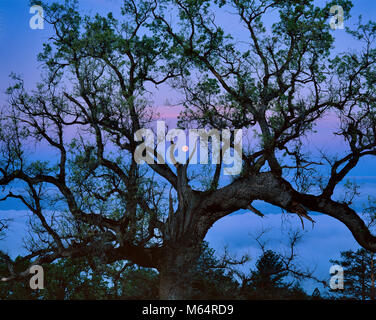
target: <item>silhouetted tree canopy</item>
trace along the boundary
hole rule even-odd
[[[68,0],[63,3],[41,3],[52,32],[37,59],[43,68],[41,79],[30,91],[21,76],[13,75],[11,87],[7,91],[10,100],[0,113],[0,200],[16,199],[30,212],[31,228],[27,248],[30,254],[21,262],[46,265],[62,259],[98,260],[100,264],[109,265],[118,262],[130,262],[142,268],[157,269],[159,274],[158,294],[161,299],[183,299],[199,296],[203,287],[196,275],[203,240],[215,222],[231,213],[246,210],[264,216],[252,203],[261,200],[313,223],[310,212],[318,212],[335,218],[349,229],[358,243],[367,250],[376,252],[376,238],[352,206],[353,194],[349,185],[344,199],[335,197],[336,188],[365,156],[376,156],[376,75],[375,22],[361,23],[347,32],[359,42],[359,51],[336,54],[333,49],[334,38],[328,22],[331,5],[341,5],[346,19],[352,6],[349,0],[328,1],[320,7],[315,0],[199,0],[126,0],[117,13],[86,15],[81,12],[77,1]],[[152,129],[156,118],[152,88],[163,88],[179,94],[182,111],[177,125],[181,129],[212,129],[229,135],[231,142],[220,144],[221,157],[216,164],[212,155],[208,164],[198,168],[186,161],[164,162],[156,141],[138,155],[150,156],[152,163],[141,164],[134,156],[144,142],[141,138],[144,129]],[[338,126],[332,134],[342,139],[346,146],[341,154],[326,152],[314,157],[303,145],[320,120],[329,115],[336,119]],[[7,281],[20,280],[30,273],[27,265],[23,271],[13,267],[15,263],[5,252],[0,253],[10,272]],[[229,151],[241,155],[241,168],[230,179],[223,174],[229,169],[224,156]],[[41,159],[26,147],[32,144],[47,146],[48,157]],[[234,140],[239,129],[253,141],[237,150]],[[227,29],[226,19],[217,19],[225,14],[238,23],[242,34]],[[270,255],[265,262],[278,269],[278,261]],[[173,137],[164,135],[177,148],[177,134]],[[265,23],[273,12],[276,21]],[[223,274],[213,272],[211,277],[224,278]],[[222,279],[230,291],[231,280]],[[270,280],[278,286],[278,275]],[[213,136],[207,142],[213,146]]]

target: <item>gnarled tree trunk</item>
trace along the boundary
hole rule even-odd
[[[159,269],[160,277],[159,297],[163,300],[181,300],[192,299],[194,293],[193,284],[194,275],[197,269],[197,264],[199,256],[200,256],[201,244],[197,243],[198,244],[189,247],[171,246],[165,248],[163,256],[161,260]]]

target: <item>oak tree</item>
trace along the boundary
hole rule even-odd
[[[38,59],[45,69],[42,80],[33,91],[26,88],[21,78],[13,75],[14,83],[9,90],[9,104],[3,108],[0,118],[0,182],[3,200],[14,198],[23,203],[32,215],[32,233],[28,247],[33,264],[49,264],[57,259],[84,257],[105,264],[125,260],[147,268],[157,268],[160,277],[159,296],[163,299],[185,299],[193,296],[192,280],[201,251],[201,243],[214,223],[225,216],[243,209],[262,215],[251,203],[259,199],[313,222],[308,212],[321,212],[344,223],[362,247],[376,252],[376,240],[348,200],[337,200],[334,195],[336,188],[363,157],[376,155],[376,94],[375,90],[376,76],[375,23],[361,24],[349,33],[360,43],[360,50],[335,56],[333,49],[334,38],[329,23],[331,5],[341,5],[347,18],[351,5],[347,0],[331,2],[320,8],[311,0],[129,0],[124,0],[119,19],[114,14],[89,16],[81,14],[76,1],[68,1],[64,4],[43,4],[46,23],[51,24],[53,32]],[[162,163],[153,151],[154,163],[138,164],[133,155],[141,142],[134,136],[141,128],[151,128],[155,119],[150,92],[155,87],[169,87],[172,92],[180,92],[184,109],[179,120],[179,128],[244,130],[253,140],[242,149],[242,171],[230,179],[222,174],[223,162],[208,167],[205,183],[201,183],[202,171],[194,172],[190,163]],[[314,131],[315,124],[329,114],[337,118],[339,125],[335,134],[343,138],[348,147],[340,157],[323,152],[321,159],[313,160],[304,147],[304,138]],[[28,145],[49,146],[49,157],[41,159]],[[16,273],[8,256],[6,260],[11,273],[7,280],[17,279],[28,274],[28,270]],[[241,33],[226,31],[226,22],[230,20],[243,29]]]

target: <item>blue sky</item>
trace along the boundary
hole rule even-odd
[[[43,30],[32,30],[29,26],[30,15],[28,0],[0,0],[0,104],[5,105],[6,99],[4,92],[10,83],[8,78],[10,73],[14,72],[23,76],[27,88],[33,88],[39,79],[41,68],[35,57],[41,51],[43,42],[47,41],[51,33],[48,26]],[[224,245],[228,245],[231,250],[240,254],[248,252],[254,257],[259,253],[249,233],[256,232],[261,225],[272,226],[274,231],[270,233],[270,248],[284,249],[279,244],[287,223],[293,228],[301,228],[300,220],[296,216],[292,216],[286,221],[278,209],[259,203],[257,207],[266,213],[266,218],[262,219],[251,213],[246,212],[229,216],[217,222],[210,230],[206,238],[215,249],[220,252]],[[314,228],[306,224],[305,235],[299,249],[304,264],[315,265],[317,270],[317,276],[324,277],[329,277],[329,258],[338,258],[340,250],[352,249],[358,247],[352,236],[345,226],[330,217],[322,216],[315,216],[316,223]],[[15,218],[10,230],[9,237],[0,243],[0,248],[7,249],[12,256],[18,253],[22,245],[21,238],[25,234],[24,223],[25,211],[15,200],[0,204],[0,215],[9,216]],[[376,161],[369,157],[362,160],[359,166],[350,172],[350,178],[355,179],[362,186],[360,198],[357,203],[360,209],[368,195],[376,195]],[[357,16],[361,14],[365,21],[371,19],[375,20],[376,10],[376,1],[372,0],[355,1],[351,19],[344,22],[347,27],[357,21]],[[85,12],[106,12],[110,10],[117,11],[121,0],[82,0],[80,3]],[[350,39],[343,30],[336,30],[332,32],[336,39],[335,51],[339,53],[343,51],[357,49],[357,43]],[[328,141],[329,134],[333,127],[333,122],[329,119],[320,123],[318,135],[311,141],[312,145],[323,140],[329,149],[336,141]],[[226,21],[228,30],[237,30],[239,22],[235,19]],[[48,156],[48,150],[35,150],[41,157]],[[167,113],[173,116],[174,112],[166,107]],[[161,104],[164,100],[157,98],[157,105]],[[312,289],[313,284],[307,284],[307,288]],[[338,188],[337,193],[341,195],[342,189]],[[285,227],[281,228],[282,221],[285,221]],[[160,94],[166,95],[166,90]]]

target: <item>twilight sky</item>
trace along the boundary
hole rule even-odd
[[[41,68],[35,57],[41,51],[43,42],[47,41],[52,32],[46,24],[44,30],[32,30],[29,26],[29,20],[32,16],[29,12],[29,0],[0,0],[0,106],[6,105],[6,97],[4,93],[9,84],[9,73],[14,72],[23,76],[27,88],[33,88],[39,79]],[[300,220],[295,216],[291,215],[287,220],[280,214],[280,210],[260,203],[256,207],[262,209],[266,216],[263,220],[251,213],[245,212],[234,214],[223,219],[216,223],[209,232],[206,239],[219,253],[227,244],[231,250],[240,254],[248,251],[254,258],[258,253],[256,245],[249,234],[254,233],[263,226],[272,228],[273,232],[268,233],[270,249],[283,249],[280,244],[280,240],[284,237],[288,224],[293,228],[301,228]],[[316,266],[316,275],[325,278],[329,277],[329,258],[337,258],[341,250],[352,249],[358,247],[352,236],[345,226],[330,217],[319,215],[313,215],[316,222],[314,229],[307,223],[304,231],[305,235],[302,242],[298,247],[303,265]],[[7,239],[0,242],[0,248],[7,249],[13,257],[18,254],[22,244],[21,239],[24,232],[25,210],[12,200],[4,203],[0,202],[0,216],[7,216],[15,219]],[[361,195],[355,206],[361,210],[361,206],[366,200],[368,195],[376,195],[376,161],[369,158],[364,158],[356,169],[352,170],[349,178],[354,179],[361,185]],[[332,150],[341,150],[341,143],[329,134],[335,126],[334,120],[329,117],[320,122],[317,134],[311,137],[307,144],[314,148],[320,146]],[[362,15],[364,21],[375,19],[376,11],[376,1],[372,0],[354,1],[351,20],[345,21],[345,26],[350,26],[357,21],[357,16]],[[79,0],[84,12],[91,13],[104,13],[110,11],[118,12],[122,0]],[[167,89],[161,89],[156,95],[155,103],[162,115],[170,119],[176,117],[177,112],[171,107],[163,105],[166,98],[172,102],[178,98]],[[342,30],[336,30],[332,33],[336,38],[335,51],[339,53],[343,51],[357,49],[357,44]],[[226,20],[226,28],[230,31],[235,33],[239,32],[239,22],[235,17],[234,20]],[[37,150],[39,155],[43,157],[48,155],[48,150]],[[314,288],[314,284],[306,284],[307,291]],[[341,187],[336,191],[340,197]]]

